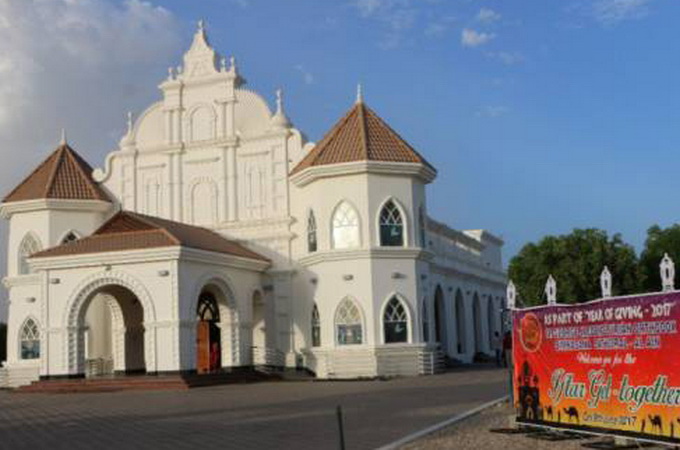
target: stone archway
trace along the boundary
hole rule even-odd
[[[155,329],[151,324],[155,324],[155,313],[151,299],[141,283],[125,273],[108,273],[104,275],[96,275],[85,280],[75,292],[66,309],[65,326],[67,333],[67,349],[65,365],[70,375],[86,376],[88,361],[109,355],[112,367],[104,372],[114,371],[119,373],[142,372],[156,372]],[[110,317],[99,321],[97,314]],[[109,320],[109,326],[105,325],[104,320]]]
[[[466,325],[465,308],[464,297],[462,291],[458,289],[455,296],[455,305],[457,349],[457,353],[461,355],[467,353],[466,330]]]
[[[445,354],[449,354],[446,313],[445,300],[443,291],[440,285],[438,285],[435,291],[434,303],[435,341],[439,342],[442,350]]]
[[[219,352],[218,356],[213,355],[208,357],[213,360],[213,367],[216,359],[219,365],[218,369],[212,368],[212,371],[240,365],[241,363],[239,315],[232,289],[227,281],[215,275],[209,275],[200,280],[196,290],[195,301],[190,303],[193,309],[189,313],[189,317],[194,317],[196,321],[194,340],[196,342],[194,356],[195,368],[199,371],[199,359],[207,357],[205,352],[202,356],[200,345],[207,345],[201,341],[208,337],[208,352],[215,351]],[[203,336],[201,336],[201,327],[207,327],[201,324],[206,318],[201,309],[201,300],[209,298],[216,308],[211,314],[212,318],[209,322],[207,331],[203,329]]]
[[[473,296],[473,316],[474,338],[474,346],[475,354],[483,351],[482,319],[481,304],[479,296],[476,291]]]

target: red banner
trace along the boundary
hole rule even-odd
[[[680,444],[680,336],[677,329],[680,316],[680,291],[631,297],[623,297],[600,300],[584,304],[537,307],[513,312],[514,399],[518,422],[561,428],[605,433]]]

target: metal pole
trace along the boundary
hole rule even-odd
[[[339,404],[336,408],[336,414],[338,423],[339,435],[339,441],[340,445],[339,446],[340,450],[345,450],[345,444],[344,431],[343,422],[342,409],[340,405]]]

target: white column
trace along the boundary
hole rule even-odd
[[[220,202],[218,206],[219,216],[219,221],[223,223],[229,219],[229,207],[231,203],[229,198],[228,173],[229,166],[228,161],[229,151],[227,147],[223,147],[221,150],[221,163],[220,174],[219,195],[218,197]]]
[[[173,123],[172,110],[166,109],[164,110],[165,128],[165,138],[166,144],[172,144],[173,140]]]
[[[236,146],[230,146],[227,151],[227,160],[228,174],[226,187],[227,193],[228,221],[234,221],[238,220],[238,209],[237,204],[238,200],[237,189],[237,177]]]

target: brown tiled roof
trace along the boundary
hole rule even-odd
[[[179,246],[214,252],[263,261],[270,261],[261,255],[208,229],[126,211],[121,211],[115,215],[90,236],[34,254],[32,257],[47,257],[136,250],[165,247],[175,247]]]
[[[359,161],[379,161],[423,164],[429,167],[433,168],[423,157],[404,140],[372,110],[362,101],[358,101],[352,109],[345,114],[313,149],[309,152],[291,172],[291,175],[310,167]]]
[[[70,147],[66,143],[62,144],[10,193],[4,198],[3,203],[42,199],[98,200],[110,202],[110,198],[98,184],[94,182],[91,176],[93,169],[87,162]]]

